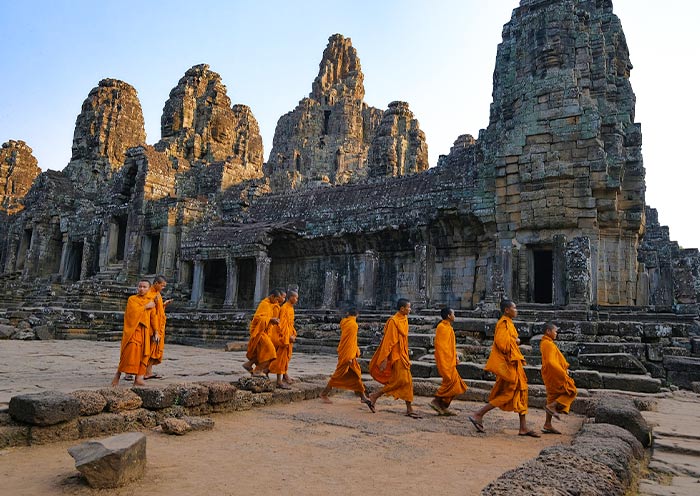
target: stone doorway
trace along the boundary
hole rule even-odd
[[[225,299],[226,291],[227,269],[225,260],[219,259],[215,260],[208,260],[204,262],[204,280],[203,289],[204,303],[212,305],[222,305]]]
[[[255,302],[254,301],[255,287],[256,269],[255,260],[252,258],[243,258],[236,260],[238,277],[237,298],[237,308],[254,308]]]
[[[64,280],[67,281],[74,282],[80,280],[83,257],[84,242],[70,242],[68,247],[64,270]]]
[[[551,304],[552,300],[553,292],[552,288],[553,284],[553,253],[551,249],[536,249],[532,251],[533,263],[533,276],[531,280],[533,284],[532,290],[533,302]]]
[[[142,259],[141,270],[142,272],[148,274],[156,274],[158,271],[158,263],[160,247],[160,233],[148,235],[143,238],[141,261]]]
[[[22,270],[24,267],[28,250],[30,246],[32,235],[33,229],[25,229],[22,236],[17,252],[16,257],[16,270]]]
[[[110,223],[108,256],[109,263],[119,262],[124,260],[127,225],[127,215],[114,217]]]

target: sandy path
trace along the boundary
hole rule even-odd
[[[492,411],[484,421],[489,434],[477,435],[466,419],[466,412],[480,406],[472,403],[456,402],[454,406],[459,413],[457,417],[436,417],[427,406],[428,398],[416,398],[416,405],[425,417],[417,420],[405,418],[403,403],[381,398],[374,416],[352,395],[343,392],[335,396],[332,406],[316,400],[213,416],[216,423],[213,431],[191,433],[183,437],[168,436],[156,431],[147,433],[147,471],[143,479],[127,487],[113,490],[94,490],[87,486],[76,470],[66,449],[79,441],[0,450],[0,495],[68,495],[228,495],[239,494],[342,495],[368,493],[465,495],[478,494],[481,488],[502,473],[535,456],[545,446],[568,442],[581,425],[582,418],[572,415],[558,425],[565,435],[534,438],[517,437],[517,415]],[[532,409],[529,416],[532,427],[540,427],[545,419],[542,411]]]

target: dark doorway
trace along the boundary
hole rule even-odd
[[[553,267],[553,258],[551,250],[533,250],[534,290],[533,299],[535,303],[552,303]]]
[[[159,244],[161,235],[158,234],[150,236],[150,251],[149,255],[147,273],[149,274],[153,274],[157,273],[158,269]]]
[[[81,271],[83,256],[83,242],[71,242],[67,252],[67,257],[65,261],[64,273],[65,275],[65,280],[73,282],[80,280]]]
[[[255,260],[252,258],[237,259],[238,279],[237,304],[238,308],[253,308],[255,303],[254,300],[256,271]]]
[[[225,298],[226,288],[227,269],[225,260],[209,260],[204,262],[204,302],[208,304],[223,304]]]
[[[116,219],[117,227],[118,231],[117,235],[116,258],[117,261],[123,261],[124,259],[126,238],[127,222],[127,216],[121,216]]]
[[[25,229],[22,236],[17,252],[16,263],[16,270],[20,270],[24,268],[27,252],[30,247],[33,229]]]

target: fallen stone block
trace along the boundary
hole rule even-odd
[[[69,454],[75,459],[76,467],[86,478],[91,487],[98,488],[115,488],[139,479],[144,475],[146,463],[146,436],[141,433],[124,433],[98,441],[90,441],[68,449]]]
[[[181,418],[189,424],[191,431],[196,431],[213,430],[215,423],[213,419],[206,417],[185,417]]]
[[[257,393],[252,395],[252,407],[258,407],[270,405],[272,403],[273,393],[269,392],[262,393]]]
[[[700,358],[694,357],[668,356],[664,356],[663,363],[664,367],[667,371],[667,381],[670,383],[685,389],[692,389],[692,382],[700,382]]]
[[[631,399],[619,397],[607,396],[599,397],[595,412],[595,422],[598,423],[615,425],[623,428],[630,432],[644,447],[650,446],[652,438],[652,431],[644,418],[636,407]]]
[[[80,437],[85,438],[93,438],[120,433],[127,431],[127,422],[123,415],[115,413],[101,413],[97,415],[87,417],[83,417],[78,420],[78,426],[80,433]]]
[[[162,421],[160,425],[162,430],[165,434],[176,435],[183,435],[191,430],[190,424],[183,419],[179,418],[167,418]]]
[[[209,389],[208,390],[208,402],[212,404],[222,403],[230,401],[234,399],[236,394],[237,388],[229,382],[221,381],[208,381],[198,383]]]
[[[107,400],[106,411],[115,413],[126,410],[131,410],[139,408],[142,406],[142,400],[138,395],[129,389],[115,388],[107,388],[97,391]]]
[[[15,396],[11,398],[9,405],[9,413],[15,420],[32,425],[45,426],[52,425],[71,420],[77,418],[80,414],[80,403],[78,399],[70,395],[52,391],[28,394]]]
[[[20,330],[13,326],[5,324],[0,324],[0,339],[11,339],[11,338],[15,333],[20,332],[18,331]]]
[[[102,394],[95,391],[83,390],[79,390],[68,393],[80,401],[80,416],[89,416],[96,415],[102,412],[107,405],[107,401]]]
[[[187,407],[193,407],[207,403],[209,398],[209,389],[201,384],[191,383],[183,383],[171,387],[175,387],[176,393],[175,404],[181,405]]]
[[[46,426],[34,425],[30,426],[29,431],[29,440],[30,444],[45,444],[60,441],[75,440],[80,438],[80,432],[78,424],[79,419],[74,419],[69,421]]]
[[[274,384],[268,379],[264,377],[241,377],[236,384],[238,388],[243,390],[250,391],[254,393],[270,392],[274,391]]]
[[[29,445],[29,426],[14,424],[12,425],[0,425],[0,449],[17,446],[25,446]]]
[[[118,413],[126,420],[127,430],[139,430],[143,428],[154,428],[157,424],[157,414],[154,412],[144,408],[140,408],[135,410],[129,410]]]
[[[177,390],[171,387],[161,388],[138,387],[134,387],[130,390],[141,398],[143,407],[149,409],[161,409],[169,407],[173,405],[177,396]]]

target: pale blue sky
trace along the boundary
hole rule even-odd
[[[393,100],[408,101],[428,139],[431,165],[448,150],[458,134],[477,134],[488,122],[496,49],[503,27],[519,0],[382,0],[349,2],[261,0],[202,1],[94,0],[0,0],[0,59],[4,71],[0,80],[0,142],[20,138],[32,147],[42,169],[62,169],[70,159],[74,124],[84,98],[106,76],[123,80],[136,87],[144,113],[148,143],[153,144],[160,138],[160,116],[169,92],[189,67],[204,62],[221,75],[232,102],[250,106],[260,125],[267,160],[277,119],[309,94],[327,38],[336,32],[351,38],[359,56],[365,77],[366,103],[384,109]],[[637,99],[636,121],[642,123],[644,160],[647,173],[647,203],[659,209],[661,222],[671,226],[671,237],[686,247],[700,247],[700,229],[696,228],[694,204],[700,161],[694,146],[698,138],[698,43],[696,22],[700,17],[700,3],[695,0],[614,0],[614,10],[621,19],[634,67],[631,80]]]

